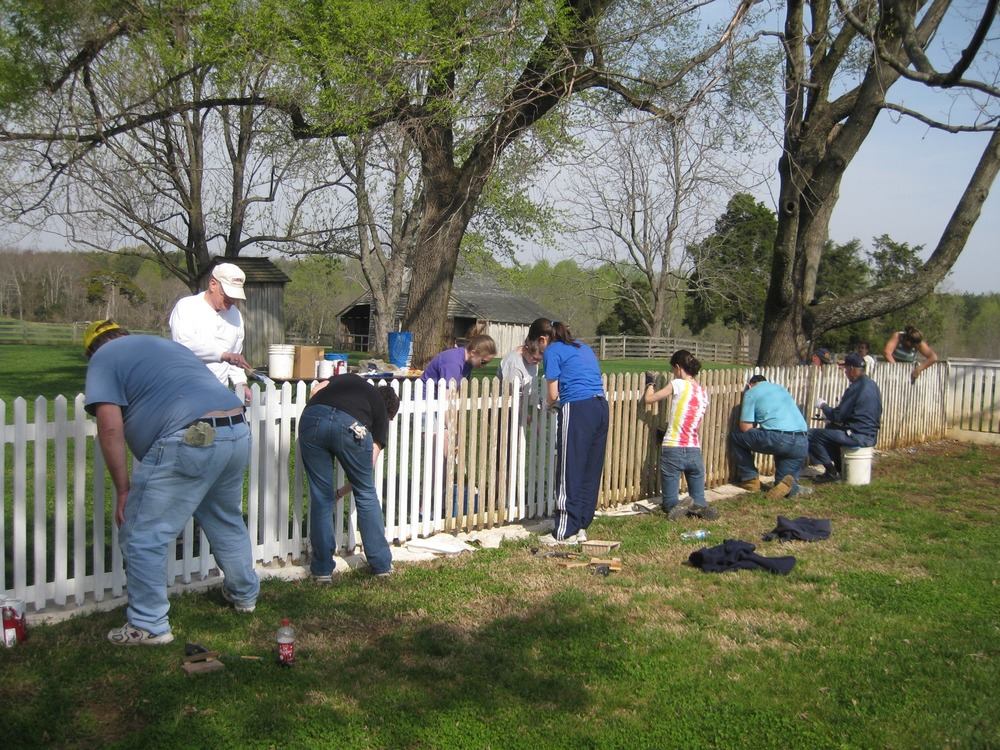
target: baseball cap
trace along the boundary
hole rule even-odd
[[[851,352],[845,356],[843,362],[844,366],[864,368],[865,364],[864,360],[857,352]]]
[[[220,284],[227,297],[244,300],[246,299],[244,291],[245,274],[243,270],[231,263],[223,263],[216,266],[212,271],[212,277],[216,279]]]
[[[110,331],[121,329],[120,325],[109,319],[95,321],[88,325],[83,334],[83,344],[85,352],[89,352],[92,345],[99,336]]]

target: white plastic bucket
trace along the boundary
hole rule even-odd
[[[334,362],[330,360],[320,360],[317,364],[317,378],[323,379],[332,377],[334,370]]]
[[[860,447],[856,448],[842,449],[842,466],[846,485],[869,485],[871,477],[871,468],[873,453],[873,447]]]
[[[269,352],[268,376],[272,379],[277,380],[288,380],[292,379],[294,363],[294,348],[293,351],[288,353],[276,352]]]

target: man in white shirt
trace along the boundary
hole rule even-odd
[[[249,403],[250,392],[247,386],[246,369],[253,369],[241,354],[245,335],[242,315],[233,302],[246,299],[244,290],[245,274],[237,265],[222,262],[214,268],[206,291],[180,299],[173,308],[169,321],[173,340],[187,347],[202,360],[222,384],[232,388],[245,403]]]

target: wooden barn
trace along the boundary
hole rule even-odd
[[[502,356],[523,342],[530,324],[539,317],[551,317],[549,313],[532,299],[511,292],[484,274],[459,267],[453,282],[448,308],[448,331],[457,343],[463,343],[467,332],[477,325],[484,326],[484,332],[493,337],[497,344],[498,354]],[[346,346],[353,350],[368,351],[371,333],[370,318],[371,293],[366,293],[338,313]],[[401,330],[401,322],[409,294],[404,290],[397,306],[394,329]]]
[[[284,344],[285,331],[283,305],[284,286],[290,279],[268,259],[256,257],[225,258],[219,257],[213,259],[210,269],[221,263],[232,263],[242,269],[246,275],[245,288],[246,300],[238,305],[244,320],[245,332],[243,355],[255,367],[266,365],[268,361],[268,347],[273,344]],[[211,275],[209,268],[201,276],[199,283],[200,289],[206,289]]]

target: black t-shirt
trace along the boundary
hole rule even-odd
[[[329,379],[329,384],[309,399],[307,406],[324,405],[346,412],[363,424],[372,434],[373,439],[382,449],[387,445],[388,419],[384,401],[370,382],[354,374],[341,374]]]

